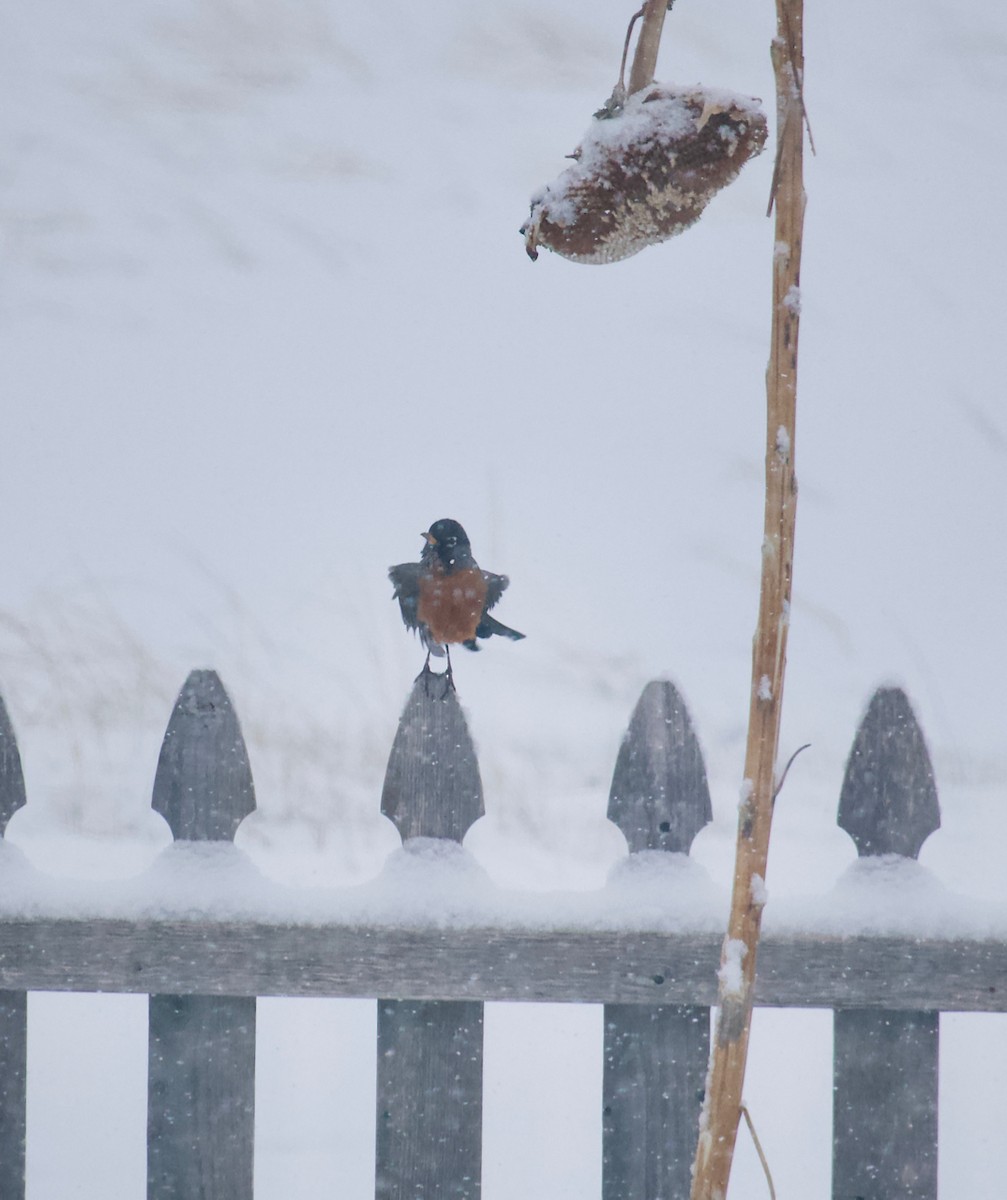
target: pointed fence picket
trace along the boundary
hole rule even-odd
[[[424,1197],[464,1200],[479,1196],[481,1190],[483,1007],[482,1001],[432,1001],[387,997],[378,1000],[376,1130],[376,1196],[382,1200],[413,1200]],[[460,843],[470,826],[484,813],[482,786],[475,749],[454,690],[425,673],[417,679],[399,724],[388,763],[382,798],[382,812],[394,822],[405,843],[414,838],[440,838]]]
[[[658,1196],[665,1200],[689,1200],[693,1154],[709,1054],[710,1008],[702,1005],[609,1004],[604,1009],[603,1131],[603,1200],[634,1200]],[[644,688],[616,760],[607,815],[624,833],[631,854],[649,851],[688,855],[694,836],[713,818],[704,760],[684,702],[671,682],[654,681]]]
[[[26,1110],[27,992],[23,990],[0,990],[0,1197],[20,1200],[24,1199]],[[10,818],[26,801],[20,754],[4,700],[0,696],[0,840],[4,834]]]
[[[834,1014],[833,1200],[881,1200],[885,1197],[928,1198],[937,1196],[939,1011],[889,1011],[865,1008],[836,1008]],[[926,743],[906,695],[898,688],[877,689],[854,739],[840,796],[838,823],[854,840],[860,857],[896,855],[915,860],[926,838],[941,825],[937,792]]]
[[[149,997],[147,1153],[148,1200],[177,1200],[181,1197],[211,1197],[215,1200],[253,1200],[254,1091],[256,997],[154,994]],[[232,842],[239,823],[255,809],[254,788],[244,740],[232,704],[215,671],[192,671],[179,694],[161,747],[151,806],[165,818],[176,841]]]
[[[481,1185],[483,1003],[488,1000],[553,1000],[604,1003],[603,1200],[687,1197],[692,1146],[704,1083],[720,938],[703,932],[424,926],[246,920],[211,913],[197,918],[76,919],[72,916],[0,917],[0,1198],[24,1200],[26,993],[31,989],[144,992],[149,995],[148,1114],[148,1197],[251,1200],[253,1184],[255,1013],[257,995],[378,996],[376,1196],[384,1200],[479,1196]],[[939,1012],[1007,1010],[1007,945],[995,939],[773,933],[763,936],[756,1003],[830,1008],[835,1012],[833,1196],[838,1200],[931,1200],[936,1196]],[[685,704],[671,683],[658,682],[645,688],[617,758],[608,811],[633,853],[684,854],[711,816],[705,766]],[[252,775],[238,720],[217,675],[199,670],[186,680],[171,716],[156,772],[153,801],[179,841],[231,843],[240,820],[255,809]],[[850,753],[838,816],[862,856],[897,855],[913,860],[941,817],[923,734],[902,691],[881,688],[872,699]],[[484,809],[476,754],[455,693],[419,681],[408,699],[390,756],[381,806],[405,840],[434,837],[458,843]],[[0,699],[0,835],[25,798],[20,758],[10,721]]]

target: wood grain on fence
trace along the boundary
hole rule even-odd
[[[378,1000],[376,1194],[381,1200],[416,1200],[420,1197],[466,1200],[481,1195],[483,1008],[481,1000],[424,1002],[398,981]],[[475,750],[455,691],[425,673],[417,679],[400,720],[388,763],[382,798],[382,812],[394,821],[403,838],[440,838],[460,842],[473,822],[483,814],[482,787]]]
[[[255,1027],[255,996],[185,995],[176,993],[150,995],[148,1062],[148,1200],[175,1200],[192,1196],[203,1200],[253,1200]],[[162,746],[153,789],[153,807],[166,818],[176,841],[231,841],[242,818],[255,809],[254,788],[244,740],[229,698],[215,671],[193,671],[184,684],[175,705]]]
[[[25,1181],[27,1050],[27,991],[23,989],[0,991],[0,1197],[23,1200]],[[25,789],[20,755],[14,731],[2,696],[0,696],[0,840],[13,813],[25,804]]]
[[[603,1130],[603,1200],[635,1200],[642,1197],[687,1200],[690,1191],[691,1163],[709,1052],[710,1007],[699,1005],[668,1005],[657,1007],[608,1003],[604,1011]],[[694,837],[713,817],[703,757],[684,701],[670,682],[651,682],[640,697],[618,755],[611,786],[608,816],[624,833],[631,853],[651,851],[688,854]]]
[[[926,1011],[879,1011],[860,1008],[836,1008],[834,1016],[833,1200],[937,1200],[939,1005],[928,1005]],[[925,839],[941,825],[935,780],[924,738],[906,695],[898,688],[877,689],[856,735],[847,766],[839,803],[839,823],[854,839],[860,856],[895,855],[916,859]]]
[[[57,991],[372,998],[376,995],[423,999],[634,1004],[714,1004],[721,934],[592,929],[531,930],[480,924],[454,928],[317,920],[303,923],[248,921],[207,915],[188,919],[81,919],[15,918],[0,920],[0,988]],[[914,935],[820,935],[811,930],[800,934],[763,934],[756,1005],[778,1007],[868,1007],[896,1011],[1007,1012],[1007,943],[997,938],[918,937]]]

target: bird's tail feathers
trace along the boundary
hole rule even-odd
[[[523,640],[526,635],[503,624],[487,613],[482,619],[476,631],[478,637],[486,638],[493,635],[505,636],[513,640]]]

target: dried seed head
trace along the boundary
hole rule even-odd
[[[628,98],[623,108],[610,117],[598,116],[574,155],[575,163],[532,199],[530,219],[522,228],[528,254],[534,261],[541,245],[577,262],[606,263],[621,260],[685,230],[697,220],[712,197],[735,178],[743,165],[764,148],[768,125],[757,100],[718,90],[699,87],[680,88],[656,84]]]

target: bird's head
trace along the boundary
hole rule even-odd
[[[446,568],[467,565],[471,558],[471,548],[469,539],[464,529],[457,521],[450,519],[442,519],[433,523],[428,531],[421,535],[425,540],[423,551],[424,559],[438,558]]]

